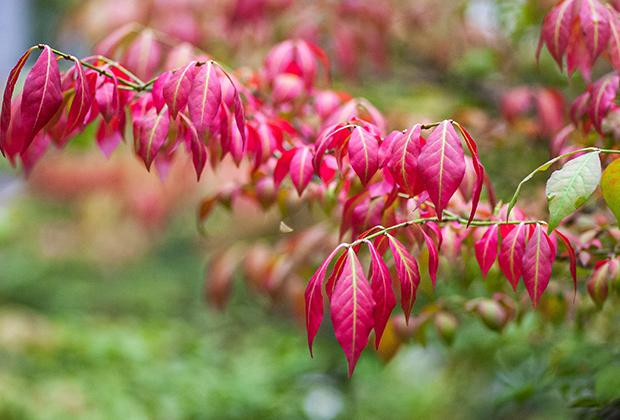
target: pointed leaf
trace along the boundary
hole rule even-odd
[[[314,171],[312,160],[313,158],[309,147],[299,147],[290,162],[290,176],[299,196],[300,196],[312,178]]]
[[[609,14],[607,9],[597,0],[582,0],[579,15],[580,23],[585,38],[585,42],[593,62],[607,46],[610,35]]]
[[[392,280],[388,269],[381,256],[371,242],[366,240],[370,253],[371,259],[370,272],[369,276],[371,284],[372,294],[375,304],[373,313],[375,334],[375,345],[378,350],[380,343],[385,327],[396,304],[396,298],[392,286]]]
[[[573,281],[574,291],[574,295],[573,299],[575,298],[577,290],[577,277],[576,270],[577,262],[575,250],[569,240],[563,233],[556,229],[554,232],[558,235],[565,245],[566,248],[569,255],[569,259],[570,263],[569,264],[571,276]]]
[[[320,326],[323,316],[323,301],[322,288],[327,269],[332,260],[337,253],[344,245],[341,244],[333,250],[329,256],[324,261],[311,278],[305,290],[305,303],[306,325],[309,349],[311,356],[313,355],[312,348],[314,338]]]
[[[90,110],[92,102],[92,93],[90,89],[90,86],[86,78],[81,64],[76,60],[74,65],[75,81],[75,94],[69,111],[67,123],[65,130],[65,134],[68,135],[74,131],[77,128],[82,126],[86,117]]]
[[[196,67],[195,62],[192,62],[187,65],[175,71],[166,82],[163,87],[163,96],[167,106],[173,119],[176,119],[177,114],[184,109],[187,104],[193,80]]]
[[[335,285],[330,304],[332,322],[336,337],[347,358],[349,376],[351,376],[361,353],[368,343],[369,334],[373,327],[373,316],[374,304],[371,288],[366,278],[362,267],[353,249],[349,248],[342,272]]]
[[[404,135],[401,132],[389,139],[393,139],[388,158],[388,166],[395,179],[404,191],[409,195],[414,196],[420,193],[424,188],[420,173],[418,166],[418,158],[422,147],[421,134],[421,126],[417,124],[407,131]]]
[[[538,304],[541,296],[547,286],[551,276],[554,254],[546,233],[539,225],[536,225],[532,236],[527,243],[523,257],[523,277],[526,288],[534,306]]]
[[[425,184],[430,197],[435,206],[437,217],[441,220],[443,211],[454,193],[458,188],[465,174],[465,162],[464,155],[460,140],[450,121],[444,121],[430,134],[418,160],[424,163],[421,168]]]
[[[134,121],[134,125],[137,129],[138,138],[137,153],[143,160],[148,170],[165,142],[168,134],[169,125],[170,121],[167,109],[163,109],[160,113],[156,113],[153,108],[149,113],[139,120]]]
[[[429,259],[428,266],[429,274],[434,288],[436,285],[436,280],[438,268],[439,261],[438,260],[439,256],[439,252],[438,247],[428,233],[424,229],[422,226],[417,225],[419,229],[423,236],[429,253]]]
[[[545,43],[550,53],[561,68],[563,67],[563,56],[568,46],[573,18],[574,0],[566,0],[553,7],[545,17],[542,28],[541,38]]]
[[[0,116],[0,150],[4,155],[4,147],[8,134],[9,127],[11,120],[11,111],[12,97],[15,85],[18,80],[20,73],[24,66],[33,49],[31,47],[22,55],[15,66],[11,70],[8,77],[3,95],[2,110]]]
[[[558,226],[562,219],[571,214],[585,203],[595,190],[601,178],[601,165],[598,151],[582,155],[569,161],[559,170],[553,172],[548,181],[546,187],[546,194],[549,206],[550,217],[548,228],[550,232]]]
[[[615,72],[614,74],[603,77],[592,85],[591,92],[591,100],[589,110],[590,117],[593,123],[599,132],[602,132],[602,124],[603,120],[614,103],[620,82],[620,77]]]
[[[222,101],[222,95],[220,83],[212,61],[209,61],[200,67],[194,78],[188,98],[188,105],[189,115],[198,132],[202,134],[212,125],[217,115],[218,110]]]
[[[485,179],[485,170],[480,160],[476,142],[474,140],[464,127],[457,123],[455,124],[463,136],[472,156],[473,167],[476,175],[476,181],[472,193],[472,205],[468,222],[469,225],[474,218],[479,202],[483,184]],[[491,197],[491,194],[487,185],[487,191]]]
[[[392,236],[388,235],[388,242],[395,264],[397,273],[401,287],[401,305],[406,319],[408,322],[414,302],[416,298],[417,290],[420,280],[419,268],[416,260],[408,251],[402,243]]]
[[[50,47],[45,46],[41,54],[28,74],[25,81],[22,94],[21,109],[21,128],[24,132],[25,138],[23,150],[26,150],[33,138],[52,118],[56,113],[62,104],[62,93],[60,75],[57,61]]]
[[[365,186],[378,169],[379,157],[379,145],[375,136],[364,128],[358,126],[353,129],[348,144],[348,154],[351,166]]]
[[[481,269],[484,278],[497,258],[498,250],[498,225],[491,225],[486,231],[480,240],[475,243],[475,250],[476,258]]]
[[[500,268],[512,286],[515,291],[522,274],[523,266],[523,259],[526,243],[527,227],[524,223],[520,223],[515,227],[502,239],[500,247],[499,262]]]

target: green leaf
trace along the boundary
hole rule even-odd
[[[569,161],[558,171],[553,172],[546,185],[546,194],[548,201],[550,215],[549,224],[549,232],[559,225],[562,219],[569,215],[583,205],[596,189],[601,178],[601,166],[599,156],[599,152],[591,152],[583,155]]]
[[[620,223],[620,159],[616,159],[607,167],[603,173],[601,183],[601,189],[606,203],[617,219]]]

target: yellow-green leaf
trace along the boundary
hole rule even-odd
[[[620,223],[620,159],[616,159],[606,168],[602,175],[601,184],[601,189],[606,203],[617,219]]]

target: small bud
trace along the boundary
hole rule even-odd
[[[476,306],[476,312],[479,317],[487,327],[495,331],[501,331],[506,325],[509,319],[507,311],[498,302],[491,300],[481,300]]]
[[[596,268],[593,273],[587,284],[587,289],[590,296],[596,305],[601,308],[606,300],[608,295],[609,282],[610,278],[609,274],[609,259]]]
[[[443,340],[445,344],[450,345],[452,344],[458,325],[458,320],[453,314],[446,312],[441,311],[437,313],[434,318],[434,324],[440,338]]]

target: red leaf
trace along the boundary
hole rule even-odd
[[[96,88],[95,99],[100,112],[105,121],[109,123],[112,118],[120,112],[120,102],[118,88],[118,78],[112,73],[110,78],[104,76],[100,76],[102,83]]]
[[[610,35],[609,12],[598,0],[582,0],[579,16],[581,26],[585,39],[585,43],[593,63],[607,46]]]
[[[502,240],[500,247],[499,264],[502,271],[512,286],[515,291],[522,273],[523,267],[523,256],[525,251],[526,241],[527,227],[524,223],[520,223],[507,234]]]
[[[292,149],[290,150],[284,151],[276,164],[274,171],[274,184],[277,189],[282,181],[289,172],[291,161],[296,153],[296,149]]]
[[[474,140],[464,127],[457,123],[456,125],[463,136],[471,154],[474,170],[476,174],[476,183],[474,186],[472,194],[472,206],[468,222],[468,226],[471,223],[474,217],[478,206],[485,177],[485,170],[480,160],[476,142]],[[489,188],[487,188],[487,192],[489,192]]]
[[[128,47],[123,62],[129,70],[133,71],[136,75],[144,80],[150,79],[152,77],[161,57],[161,48],[155,37],[153,31],[147,29],[140,32],[133,42]]]
[[[65,130],[65,135],[69,135],[77,128],[83,126],[86,117],[91,109],[92,99],[92,93],[90,89],[90,86],[86,78],[82,67],[80,63],[76,61],[74,65],[75,81],[75,94],[69,111],[67,123]]]
[[[539,225],[536,225],[532,236],[526,245],[523,257],[523,277],[526,288],[534,306],[537,306],[541,296],[548,284],[551,274],[554,255],[553,250],[546,233]]]
[[[574,0],[565,0],[552,8],[550,12],[545,16],[542,28],[541,38],[545,43],[550,53],[561,68],[563,67],[563,57],[568,47],[574,13]]]
[[[395,179],[404,191],[409,195],[414,196],[420,193],[424,188],[424,184],[420,176],[420,172],[418,166],[418,159],[423,143],[421,136],[421,126],[417,123],[405,133],[391,137],[392,143],[388,158],[388,166]]]
[[[372,293],[375,304],[373,313],[375,334],[375,345],[378,350],[385,327],[396,304],[396,298],[393,290],[391,277],[388,269],[385,263],[374,246],[370,241],[365,241],[368,245],[370,251],[371,263],[369,276],[371,284]]]
[[[406,320],[408,321],[416,296],[417,290],[420,280],[419,268],[417,262],[414,258],[407,250],[403,244],[391,235],[387,235],[390,249],[395,262],[396,270],[401,286],[401,306],[405,315]]]
[[[189,115],[199,134],[203,135],[212,124],[215,119],[222,100],[222,95],[220,83],[212,61],[209,61],[200,67],[194,78],[188,98],[188,105]]]
[[[290,164],[290,168],[289,170],[291,179],[299,195],[300,196],[312,178],[314,172],[312,160],[312,155],[310,149],[307,147],[299,147],[292,158]]]
[[[610,38],[609,40],[608,51],[609,56],[615,70],[618,72],[620,71],[620,18],[618,12],[609,12]]]
[[[459,186],[465,174],[465,160],[460,140],[450,121],[445,120],[430,134],[418,160],[424,163],[421,168],[423,178],[430,197],[435,206],[437,217],[441,220],[443,211],[452,196]]]
[[[379,145],[375,136],[364,128],[358,126],[353,129],[348,144],[348,154],[350,163],[353,169],[360,179],[365,186],[378,169],[379,157]]]
[[[428,233],[424,229],[424,228],[416,224],[421,232],[424,238],[429,254],[429,261],[428,265],[429,275],[432,281],[433,287],[437,286],[436,285],[436,280],[438,268],[438,264],[439,252],[438,247]]]
[[[170,120],[167,109],[163,109],[160,113],[156,113],[154,109],[144,116],[134,121],[134,128],[137,135],[137,153],[143,160],[148,170],[167,138]]]
[[[166,71],[157,78],[153,84],[152,91],[153,104],[155,107],[157,112],[159,113],[165,104],[165,100],[163,94],[163,89],[165,85],[172,75],[172,71]]]
[[[602,129],[602,121],[614,103],[620,82],[620,77],[615,72],[600,79],[591,86],[591,98],[589,111],[590,119],[600,133]]]
[[[50,47],[45,46],[41,54],[28,74],[25,81],[22,94],[21,109],[21,128],[25,134],[23,150],[27,149],[35,135],[49,122],[56,113],[62,104],[62,94],[60,74],[57,61]]]
[[[566,248],[569,255],[570,265],[570,271],[573,282],[574,290],[574,297],[576,296],[577,288],[577,283],[576,266],[577,262],[576,257],[576,253],[569,240],[563,233],[556,229],[554,232],[558,235],[565,245]]]
[[[122,140],[125,127],[125,113],[119,113],[111,119],[109,123],[104,120],[101,120],[96,135],[96,142],[100,149],[107,158],[109,158],[115,149]]]
[[[187,104],[193,80],[196,67],[195,62],[192,62],[184,67],[176,70],[165,83],[163,87],[163,97],[170,111],[172,118],[176,119],[178,113],[184,109]]]
[[[2,109],[0,116],[0,150],[4,154],[4,147],[7,140],[8,132],[11,119],[11,107],[12,97],[15,85],[19,77],[20,73],[33,49],[31,48],[26,51],[20,58],[17,63],[12,69],[9,74],[6,84],[3,96]]]
[[[475,252],[477,260],[482,272],[484,278],[487,274],[497,257],[498,251],[498,225],[491,225],[486,231],[482,238],[475,243]]]
[[[198,133],[196,129],[191,121],[185,120],[187,124],[187,131],[186,135],[189,143],[189,149],[191,153],[194,167],[197,177],[197,181],[200,181],[200,178],[206,164],[208,158],[208,154],[206,146],[200,139]]]
[[[305,303],[306,325],[309,350],[312,357],[312,349],[313,341],[320,326],[323,316],[323,298],[322,291],[323,283],[326,273],[327,268],[336,254],[343,245],[339,245],[323,262],[311,278],[306,288],[305,295]]]
[[[373,327],[373,316],[374,304],[371,288],[366,278],[362,267],[353,249],[349,248],[342,272],[336,282],[330,304],[332,322],[336,337],[347,358],[349,367],[348,371],[351,376],[361,353],[368,343],[369,334]]]

